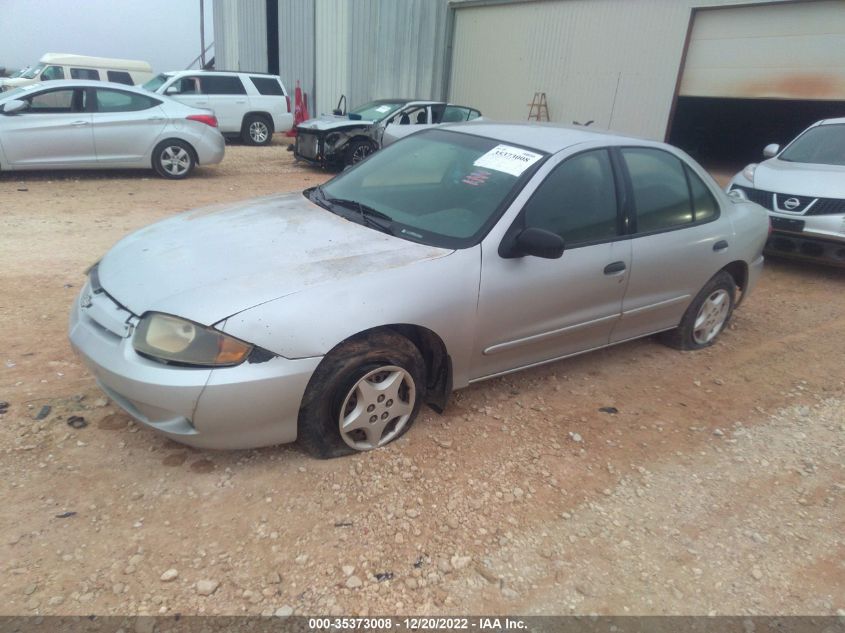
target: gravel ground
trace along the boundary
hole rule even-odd
[[[678,353],[649,338],[474,386],[455,394],[444,416],[426,410],[408,435],[384,450],[326,462],[311,460],[295,446],[225,453],[187,449],[139,428],[103,397],[66,342],[67,313],[83,280],[82,271],[128,231],[193,207],[302,188],[326,179],[326,173],[294,164],[281,141],[265,148],[229,146],[224,162],[182,182],[166,182],[139,172],[0,174],[0,399],[11,405],[0,417],[0,478],[4,482],[0,524],[0,614],[420,614],[424,613],[773,614],[845,614],[845,414],[845,318],[845,271],[774,261],[717,346],[697,353]],[[84,417],[84,428],[69,426],[70,415]]]

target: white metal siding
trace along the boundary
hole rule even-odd
[[[279,31],[279,69],[281,78],[291,97],[292,107],[296,81],[300,80],[301,89],[307,93],[309,110],[312,116],[315,112],[313,100],[314,96],[314,27],[315,0],[280,0],[278,13]]]
[[[685,96],[716,97],[777,98],[845,100],[845,3],[841,0],[826,0],[776,6],[738,7],[696,12],[680,93]]]
[[[629,0],[563,0],[462,8],[456,11],[453,64],[450,81],[450,101],[478,107],[486,117],[525,121],[534,92],[546,92],[551,120],[564,123],[594,121],[594,126],[654,138],[663,138],[689,22],[690,7],[683,2],[659,2],[659,11]]]
[[[215,67],[219,70],[252,71],[267,72],[266,0],[214,0]]]
[[[347,94],[348,106],[359,105],[351,100],[348,77],[350,64],[349,45],[350,13],[351,9],[347,0],[316,0],[316,40],[319,44],[314,51],[316,71],[316,98],[313,103],[312,114],[330,113],[335,106],[341,94]],[[370,47],[368,42],[365,47]]]

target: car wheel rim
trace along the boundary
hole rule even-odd
[[[257,143],[262,143],[266,141],[269,135],[269,131],[266,124],[262,122],[257,121],[250,124],[249,131],[250,135],[253,141]]]
[[[184,148],[177,146],[171,146],[164,149],[160,158],[160,163],[165,171],[169,174],[175,176],[183,175],[188,172],[190,165],[190,156]]]
[[[725,289],[718,289],[709,295],[703,303],[695,320],[693,330],[693,339],[698,344],[707,344],[714,340],[722,329],[727,319],[730,307],[730,295]]]
[[[352,162],[353,164],[357,163],[361,161],[365,158],[372,153],[372,148],[368,145],[359,145],[354,151],[352,155]]]
[[[416,394],[413,378],[406,370],[396,366],[383,366],[369,372],[359,379],[346,395],[341,407],[338,421],[340,434],[346,444],[357,450],[369,450],[385,445],[397,437],[407,425],[414,410]]]

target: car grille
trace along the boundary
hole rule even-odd
[[[317,159],[319,152],[319,140],[318,136],[301,130],[297,130],[296,145],[296,153],[306,158],[313,159]]]
[[[778,193],[752,188],[733,185],[732,190],[737,189],[742,190],[750,200],[769,210],[813,216],[814,215],[824,215],[845,214],[845,199],[815,198],[789,194]],[[786,209],[785,202],[793,198],[798,201],[798,205],[793,209]],[[773,206],[776,198],[777,207]]]

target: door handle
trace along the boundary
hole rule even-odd
[[[622,272],[626,270],[626,266],[625,262],[621,261],[617,261],[607,265],[604,269],[604,275],[610,275]]]
[[[164,120],[164,117],[158,116],[151,116],[153,117],[148,117],[148,119],[146,120],[153,121],[160,121]]]
[[[247,102],[244,100],[236,100],[235,103],[238,104],[243,104]]]
[[[729,243],[725,240],[720,240],[716,242],[715,242],[713,246],[713,251],[721,251],[726,249],[729,247]]]
[[[90,124],[88,123],[90,122],[83,120],[79,120],[81,121],[75,121],[70,124],[73,126],[82,126]]]

